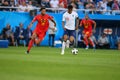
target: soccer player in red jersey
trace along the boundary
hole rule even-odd
[[[83,33],[84,37],[84,42],[86,46],[86,49],[90,48],[89,47],[89,42],[91,46],[92,45],[94,49],[95,47],[95,45],[91,38],[92,33],[95,32],[96,26],[96,22],[88,18],[90,17],[87,15],[86,14],[84,19],[82,19],[82,21],[80,23],[80,27],[84,26],[82,27],[84,27]],[[94,26],[92,29],[93,24]]]
[[[36,15],[30,24],[28,28],[31,28],[33,23],[36,21],[38,22],[34,31],[33,32],[31,39],[29,43],[28,48],[26,53],[29,54],[30,50],[32,47],[34,43],[39,44],[44,38],[49,27],[49,20],[51,20],[54,24],[55,27],[56,25],[56,23],[53,19],[53,17],[47,14],[46,13],[46,9],[44,8],[42,8],[40,9],[41,13],[42,14],[38,14],[37,17]]]

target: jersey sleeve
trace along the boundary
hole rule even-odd
[[[48,14],[48,19],[51,20],[53,19],[53,17],[49,15]]]
[[[90,20],[91,24],[94,24],[94,21],[92,20]]]
[[[65,21],[65,14],[63,14],[62,21]]]
[[[83,20],[81,20],[80,24],[84,25],[83,24]]]
[[[78,13],[75,14],[76,18],[78,18]]]

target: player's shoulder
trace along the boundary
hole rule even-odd
[[[84,17],[82,20],[83,21],[85,21]]]
[[[63,15],[67,15],[69,13],[67,11],[63,13]]]
[[[79,14],[75,11],[72,11],[72,14],[78,15]]]
[[[91,20],[90,18],[89,21],[93,22],[92,18]]]
[[[77,14],[77,12],[76,11],[72,11],[73,14]]]

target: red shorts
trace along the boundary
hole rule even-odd
[[[45,36],[47,31],[37,30],[37,29],[33,31],[33,34],[36,34],[39,39],[42,40],[43,40]]]
[[[92,33],[92,31],[86,30],[84,30],[83,32],[84,36],[85,34],[88,38],[91,37]]]

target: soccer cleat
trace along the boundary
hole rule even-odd
[[[29,51],[24,52],[27,54],[29,54]]]
[[[85,49],[88,50],[89,48],[88,44]]]
[[[96,50],[96,46],[93,46],[93,50],[95,51]]]
[[[62,50],[61,55],[64,55],[64,51],[63,52]]]

